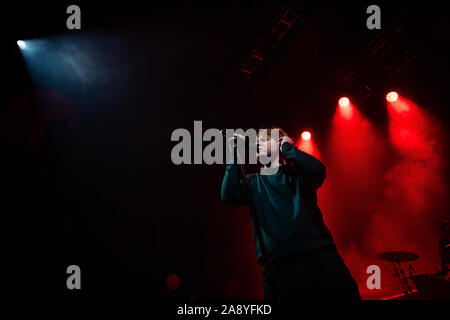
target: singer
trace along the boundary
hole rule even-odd
[[[317,203],[317,190],[322,184],[326,176],[325,166],[316,158],[298,149],[293,145],[293,141],[281,128],[274,128],[260,131],[256,138],[257,156],[271,156],[272,161],[265,166],[278,167],[277,173],[270,175],[252,174],[246,175],[247,179],[243,177],[238,164],[232,163],[227,164],[221,190],[221,199],[231,205],[249,205],[253,212],[252,217],[253,233],[257,254],[257,263],[262,266],[262,278],[265,300],[283,299],[346,299],[361,300],[358,287],[338,252],[331,234],[324,223],[322,215]],[[227,143],[232,150],[236,139],[245,139],[236,133]],[[278,131],[278,140],[271,138],[273,131]]]

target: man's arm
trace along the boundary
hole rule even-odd
[[[301,175],[305,184],[312,188],[316,189],[320,187],[323,183],[326,177],[326,170],[324,165],[316,158],[296,148],[293,144],[288,141],[282,141],[281,149],[282,153],[287,160],[293,163]]]
[[[221,193],[221,200],[231,205],[244,205],[248,204],[248,199],[246,193],[245,185],[243,180],[240,176],[239,167],[235,164],[227,164],[225,174],[222,184]]]

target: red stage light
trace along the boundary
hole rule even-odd
[[[305,140],[309,140],[311,137],[311,133],[307,131],[304,131],[301,135],[302,139]]]
[[[166,284],[167,288],[171,290],[175,290],[179,288],[181,282],[179,277],[175,274],[169,274],[166,279]]]
[[[349,105],[350,102],[348,98],[347,97],[343,97],[339,99],[339,104],[341,107],[345,107]]]
[[[392,91],[393,92],[389,92],[386,96],[387,101],[392,102],[393,102],[397,101],[398,97],[398,94],[396,92]]]

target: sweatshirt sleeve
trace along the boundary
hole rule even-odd
[[[248,204],[248,200],[244,181],[240,178],[240,174],[238,165],[234,164],[229,164],[226,166],[225,175],[222,183],[221,194],[221,200],[231,205],[244,205]]]
[[[316,189],[320,187],[323,183],[326,177],[326,171],[325,167],[321,161],[309,154],[298,149],[290,143],[286,142],[282,146],[282,153],[288,160],[292,162],[302,177],[305,184],[312,188]]]

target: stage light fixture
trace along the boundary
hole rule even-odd
[[[18,40],[17,42],[17,46],[18,45],[20,49],[24,49],[26,48],[26,44],[25,41],[21,40]]]
[[[392,102],[393,102],[397,101],[398,97],[398,94],[396,92],[392,91],[393,92],[389,92],[386,96],[387,101]]]
[[[345,107],[349,105],[350,102],[348,98],[347,97],[343,97],[339,99],[339,104],[341,107]]]
[[[307,131],[304,131],[301,135],[302,139],[305,140],[310,140],[311,136],[311,133]]]
[[[175,290],[179,288],[181,282],[179,276],[175,274],[169,274],[166,278],[166,285],[169,290]]]

